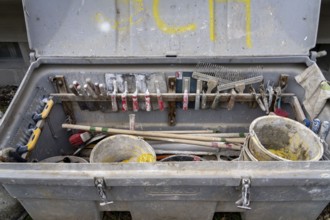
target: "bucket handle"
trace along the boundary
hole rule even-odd
[[[250,133],[249,133],[247,138],[249,138],[248,141],[248,143],[251,139],[252,140],[259,145],[262,145],[258,138],[257,137],[257,136],[254,130],[251,130]]]
[[[243,153],[244,151],[247,147],[251,137],[249,133],[246,137],[246,141],[244,142],[239,156],[237,160],[239,160],[237,161],[243,160]]]

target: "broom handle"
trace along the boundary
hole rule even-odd
[[[207,142],[190,140],[182,139],[181,139],[161,138],[157,137],[141,136],[145,139],[150,140],[163,141],[175,143],[179,143],[196,145],[210,147],[215,148],[219,148],[237,150],[241,150],[241,146],[233,144],[229,144],[224,142]]]
[[[213,141],[217,142],[236,143],[244,143],[245,139],[246,138],[234,137],[229,137],[227,138],[223,137],[219,137],[215,135],[206,135],[208,136],[193,134],[195,135],[185,134],[179,134],[181,135],[174,134],[177,136],[170,135],[169,137],[168,133],[166,133],[166,137],[178,139],[184,139],[191,140],[202,141],[213,142]],[[152,132],[155,134],[162,134],[162,132]],[[159,136],[153,136],[156,137],[161,137]]]
[[[187,135],[191,134],[199,136],[210,137],[208,136],[223,138],[243,138],[245,139],[248,135],[248,133],[239,132],[237,133],[217,133],[216,131],[210,130],[182,130],[174,131],[176,130],[170,131],[171,130],[162,131],[164,130],[161,130],[157,131],[149,131],[152,132],[168,133],[179,134],[187,134]]]
[[[194,132],[194,135],[208,137],[210,136],[222,138],[243,138],[245,139],[248,135],[248,133],[197,133],[195,134]]]
[[[167,142],[176,143],[189,144],[193,145],[204,146],[214,148],[230,149],[235,150],[241,150],[241,146],[240,145],[230,144],[222,142],[206,142],[189,140],[181,139],[160,138],[156,137],[142,136],[138,136],[146,140],[164,141]],[[90,148],[94,148],[94,146],[90,147],[86,147],[86,149]],[[209,151],[208,153],[210,153]]]
[[[111,134],[124,134],[131,135],[144,136],[171,139],[169,138],[178,139],[185,139],[185,141],[201,141],[222,142],[227,142],[232,141],[232,143],[242,143],[242,139],[240,138],[226,138],[228,139],[213,137],[204,137],[188,135],[183,135],[166,133],[166,134],[158,132],[138,131],[131,130],[117,129],[101,127],[97,127],[81,125],[67,124],[62,124],[62,128],[80,130],[95,132],[103,132]],[[195,143],[195,145],[199,145],[201,143]],[[213,143],[208,143],[208,147],[211,144]],[[202,146],[205,146],[205,142],[204,145]]]
[[[215,132],[212,130],[160,130],[158,131],[148,131],[151,132],[158,132],[165,133],[182,134],[212,134]]]

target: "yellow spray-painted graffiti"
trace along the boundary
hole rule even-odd
[[[216,38],[215,33],[215,24],[214,7],[214,0],[209,0],[209,25],[210,39],[211,41],[215,41]]]
[[[96,21],[100,24],[107,24],[111,25],[114,29],[122,31],[129,29],[131,26],[136,25],[142,22],[144,18],[144,14],[143,13],[144,11],[143,0],[132,0],[132,5],[133,11],[130,15],[130,16],[125,17],[115,20],[110,19],[101,13],[96,13],[95,18]],[[118,2],[128,6],[129,8],[129,0],[122,0]]]
[[[246,8],[246,44],[248,48],[252,48],[251,33],[251,1],[249,0],[245,0]]]
[[[174,34],[181,33],[189,31],[194,31],[196,28],[196,24],[192,23],[184,26],[170,26],[163,21],[160,17],[159,12],[159,0],[153,0],[153,4],[152,8],[153,14],[157,27],[162,31],[168,34]]]
[[[96,13],[95,19],[101,26],[101,30],[107,30],[109,25],[114,29],[121,31],[128,30],[132,25],[137,25],[143,21],[148,13],[145,12],[145,8],[142,0],[132,0],[133,12],[129,16],[113,20],[109,19],[101,13]],[[215,3],[223,3],[234,2],[243,3],[245,6],[245,27],[246,45],[248,48],[252,48],[251,31],[251,0],[208,0],[209,8],[209,33],[211,42],[216,40],[215,7]],[[167,34],[178,34],[191,31],[195,31],[197,29],[197,25],[195,23],[191,23],[183,26],[168,25],[161,17],[159,11],[159,0],[153,0],[152,5],[152,12],[153,18],[158,29]],[[129,6],[130,0],[122,0],[118,2],[124,4]]]
[[[246,45],[248,48],[252,48],[251,31],[251,0],[216,0],[217,3],[224,3],[233,2],[237,2],[245,4],[245,15],[246,25],[245,29],[246,35]],[[214,21],[214,4],[213,0],[209,0],[209,4],[210,22],[210,40],[213,41],[215,40]]]

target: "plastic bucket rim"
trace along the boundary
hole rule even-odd
[[[248,146],[249,141],[251,140],[249,136],[246,140],[246,142],[248,143],[244,144],[243,149],[243,153],[245,152],[249,158],[250,159],[251,159],[250,161],[256,162],[260,160],[256,159],[249,149]]]
[[[257,118],[251,123],[249,128],[249,132],[251,136],[256,142],[259,149],[264,153],[272,158],[276,159],[277,160],[294,162],[296,161],[286,159],[278,156],[272,153],[263,146],[257,137],[253,128],[258,121],[268,118],[271,118],[285,120],[289,120],[293,123],[298,126],[302,125],[302,129],[308,130],[316,139],[320,140],[320,138],[312,131],[300,123],[296,121],[291,119],[278,116],[270,115],[267,116],[262,116]],[[318,154],[313,159],[307,160],[302,160],[305,161],[318,161],[322,158],[324,151],[323,146],[321,140],[320,142],[320,146]]]
[[[202,158],[202,157],[194,155],[184,154],[179,154],[175,155],[172,155],[164,158],[159,161],[160,162],[199,162],[204,161],[206,160]],[[164,160],[172,157],[177,157],[180,156],[184,156],[191,157],[195,156],[201,159],[200,161],[168,161]]]
[[[112,135],[108,137],[105,138],[96,144],[92,150],[89,159],[90,159],[90,163],[103,163],[101,162],[95,162],[93,158],[94,158],[94,155],[97,148],[96,146],[100,144],[101,146],[101,143],[105,142],[109,139],[114,139],[118,137],[118,136],[122,136],[138,140],[138,141],[142,141],[141,140],[145,142],[147,148],[150,148],[147,150],[150,150],[150,154],[152,154],[156,159],[156,155],[154,150],[152,146],[141,138],[139,137],[134,136],[132,135],[120,134],[118,135]],[[112,163],[116,163],[114,162],[109,162]],[[132,163],[131,161],[130,163]]]
[[[71,159],[74,159],[78,161],[79,162],[72,162],[75,163],[90,163],[87,160],[81,157],[70,155],[68,155],[64,156],[55,156],[46,158],[38,162],[41,163],[59,163],[51,160],[58,160],[67,157]]]

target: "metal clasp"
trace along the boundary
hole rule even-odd
[[[95,186],[97,189],[100,197],[102,201],[101,203],[100,201],[100,206],[104,206],[110,204],[114,203],[112,202],[114,201],[108,201],[107,196],[105,192],[105,182],[103,178],[95,178],[94,181]]]
[[[234,204],[236,204],[238,208],[250,210],[251,208],[250,206],[249,208],[250,202],[250,188],[251,180],[247,178],[243,178],[241,182],[242,187],[241,198]]]

